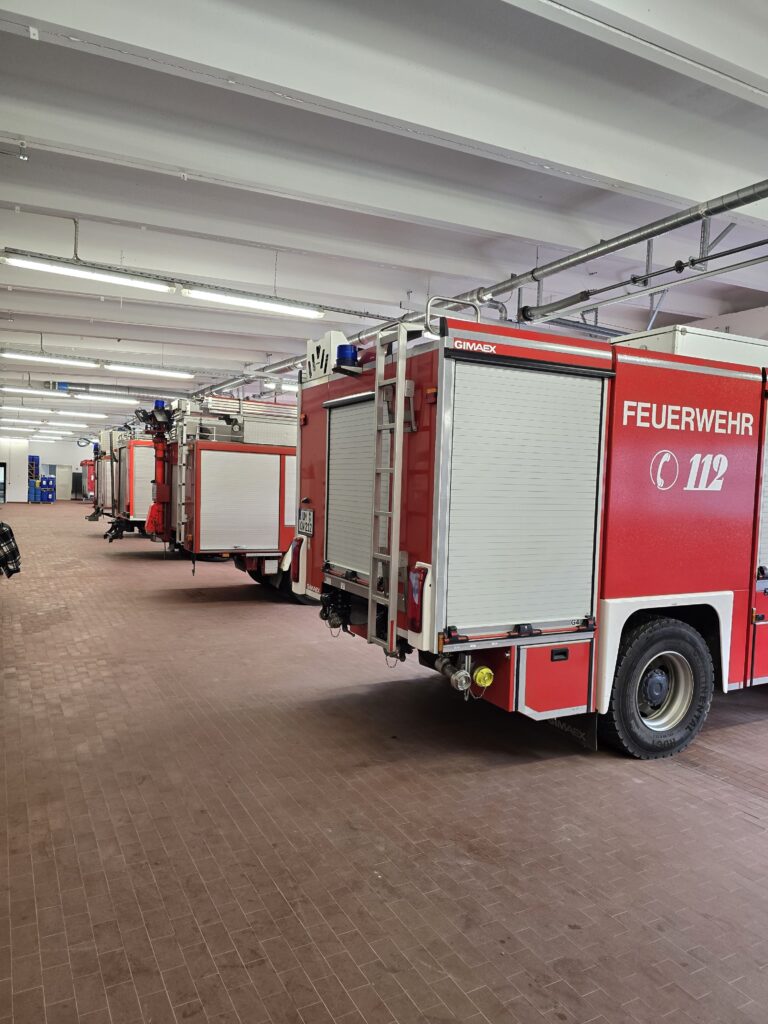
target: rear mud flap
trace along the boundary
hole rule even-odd
[[[548,724],[571,736],[583,747],[594,752],[598,750],[597,722],[598,717],[596,712],[549,719]]]

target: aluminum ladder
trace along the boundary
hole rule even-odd
[[[367,643],[381,646],[388,656],[398,656],[397,625],[401,561],[400,542],[403,446],[408,385],[406,378],[407,348],[407,332],[405,324],[398,324],[395,328],[381,331],[376,338],[374,396],[375,437],[370,569],[368,588],[368,614]],[[384,379],[389,347],[395,350],[395,376]],[[386,633],[382,638],[378,633],[379,610],[382,606],[387,610]]]

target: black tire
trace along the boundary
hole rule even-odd
[[[606,741],[632,757],[640,759],[655,759],[672,756],[686,748],[703,726],[710,708],[714,690],[714,668],[710,651],[701,634],[688,624],[668,617],[643,621],[628,632],[621,644],[608,713],[598,717],[599,735]]]

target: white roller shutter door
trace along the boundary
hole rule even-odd
[[[201,551],[221,552],[237,550],[259,552],[277,552],[279,543],[279,520],[280,456],[262,453],[213,450],[203,450],[199,453],[200,465],[199,523],[199,546]]]
[[[155,457],[154,446],[133,445],[133,509],[132,518],[143,522],[147,516],[152,503],[152,482],[154,478]]]
[[[446,624],[461,628],[506,627],[521,623],[546,623],[585,617],[593,612],[593,580],[603,381],[599,379],[456,361],[448,538]]]
[[[285,456],[284,479],[284,502],[283,521],[285,525],[295,525],[296,517],[297,495],[297,475],[296,456]]]
[[[128,484],[128,449],[122,446],[118,451],[118,511],[127,516],[129,495]]]
[[[373,400],[365,400],[329,409],[329,437],[327,487],[326,560],[336,567],[355,571],[367,577],[370,571],[375,427]],[[385,473],[382,483],[382,507],[386,508],[389,480]],[[383,436],[384,458],[386,462],[389,447],[389,433]]]

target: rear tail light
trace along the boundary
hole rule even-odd
[[[303,538],[295,538],[292,543],[291,550],[291,579],[292,583],[298,584],[300,580],[301,570],[301,551],[304,540]]]
[[[422,630],[423,612],[423,603],[424,587],[428,570],[424,565],[409,570],[408,579],[407,612],[408,630],[419,634]]]

